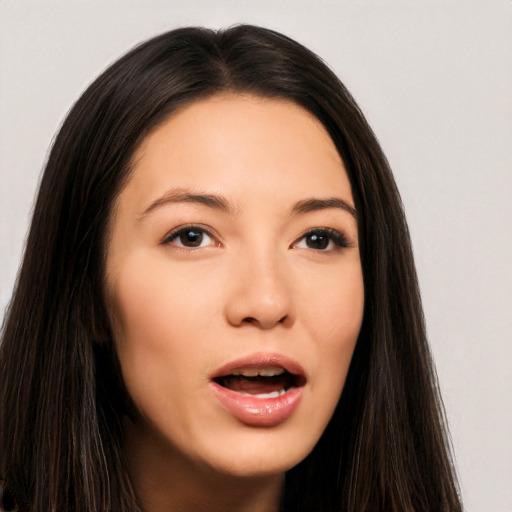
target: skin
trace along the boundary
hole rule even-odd
[[[125,421],[125,443],[131,477],[146,511],[187,510],[277,511],[284,473],[305,458],[322,435],[341,393],[363,317],[364,291],[352,194],[345,168],[327,131],[315,117],[291,102],[244,95],[221,95],[193,103],[171,116],[148,135],[135,155],[133,173],[118,199],[112,221],[106,268],[107,297],[116,345],[126,386],[139,412],[138,419]],[[247,425],[235,418],[215,397],[209,388],[214,371],[236,358],[264,353],[284,355],[301,364],[308,376],[300,402],[291,415],[276,425],[261,427]],[[318,248],[307,233],[313,228],[328,228],[344,237],[342,247],[328,237],[326,247]],[[203,238],[198,247],[187,247],[190,239],[173,234],[178,227],[193,225]],[[298,208],[311,198],[339,200],[316,208]],[[220,197],[221,203],[195,200],[189,194]]]

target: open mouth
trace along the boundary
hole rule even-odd
[[[283,395],[293,389],[304,386],[305,382],[305,377],[291,373],[281,366],[273,366],[271,367],[253,367],[234,369],[228,374],[217,377],[213,379],[218,385],[240,394],[260,398],[276,398]]]
[[[281,423],[292,417],[301,402],[308,379],[307,374],[302,366],[297,362],[290,358],[280,354],[262,353],[255,353],[230,362],[218,369],[216,373],[211,376],[210,388],[214,396],[229,413],[242,423],[251,427],[272,427]]]

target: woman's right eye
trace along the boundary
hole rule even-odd
[[[217,244],[213,236],[208,231],[201,227],[197,226],[185,226],[177,228],[167,235],[162,242],[163,245],[172,244],[182,248],[192,249],[210,246]]]

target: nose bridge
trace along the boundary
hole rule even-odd
[[[226,305],[228,321],[233,325],[254,324],[261,328],[267,329],[279,324],[291,325],[294,319],[294,307],[286,265],[285,254],[281,254],[278,248],[269,243],[259,244],[257,248],[249,247],[240,252],[233,277],[236,281]]]

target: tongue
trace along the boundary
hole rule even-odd
[[[277,379],[253,378],[249,379],[233,377],[223,378],[221,384],[225,387],[233,391],[248,394],[253,394],[253,395],[270,393],[276,391],[280,391],[290,386],[286,386],[287,382],[283,379],[275,380]]]

